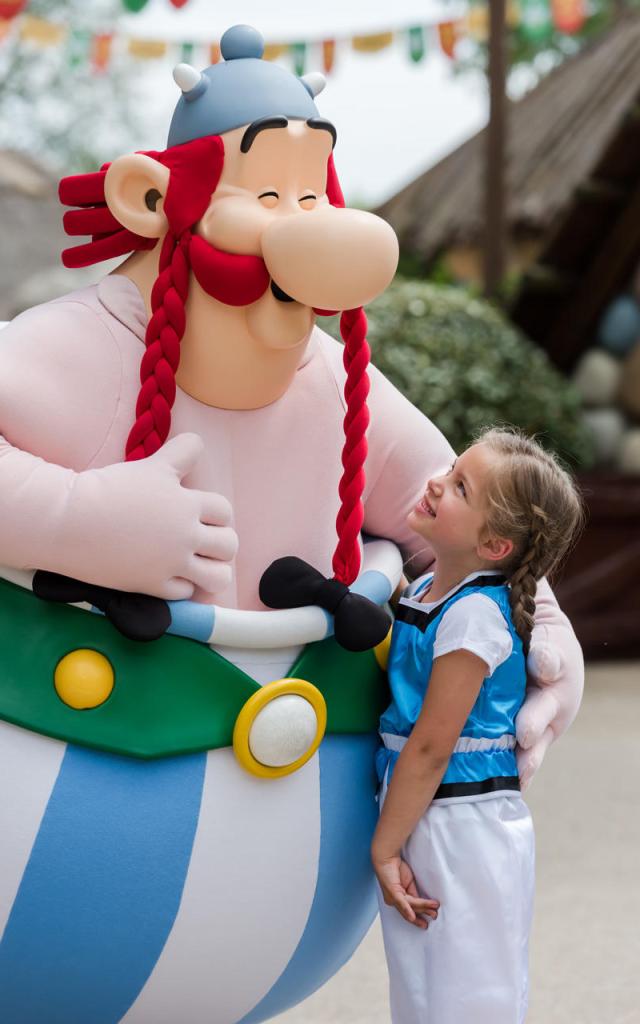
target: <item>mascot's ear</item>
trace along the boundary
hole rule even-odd
[[[104,184],[106,201],[110,211],[122,226],[135,234],[148,238],[160,238],[167,232],[168,224],[163,208],[170,177],[169,169],[152,158],[142,154],[134,154],[117,158],[110,166],[107,171]]]

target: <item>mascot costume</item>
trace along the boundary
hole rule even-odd
[[[443,435],[368,364],[364,305],[383,290],[396,272],[397,242],[389,226],[369,213],[345,209],[332,157],[337,132],[315,107],[323,76],[298,77],[262,59],[263,41],[255,29],[237,25],[222,38],[223,61],[201,73],[181,64],[173,74],[181,92],[164,151],[124,155],[97,173],[64,179],[60,189],[67,233],[91,239],[64,252],[66,266],[86,265],[119,255],[129,258],[102,282],[25,312],[0,333],[0,1018],[3,1024],[256,1024],[286,1010],[323,984],[351,955],[374,919],[375,895],[368,850],[376,815],[374,761],[378,715],[385,703],[384,642],[389,624],[384,606],[397,584],[404,556],[420,571],[431,560],[404,522],[428,478],[453,456]],[[578,645],[548,586],[541,587],[529,666],[533,684],[519,722],[523,775],[531,776],[550,741],[570,723],[581,697],[582,665]],[[316,327],[316,317],[341,310],[342,346]]]

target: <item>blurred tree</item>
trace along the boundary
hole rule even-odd
[[[434,421],[456,450],[461,452],[479,430],[491,425],[514,424],[530,434],[538,434],[540,441],[574,466],[587,469],[593,462],[593,442],[583,420],[580,396],[540,349],[513,326],[497,308],[462,289],[397,278],[387,291],[367,306],[368,336],[373,362],[413,404]],[[339,317],[319,321],[335,337],[339,337]]]
[[[92,52],[95,35],[107,36],[116,29],[118,19],[125,11],[121,0],[30,0],[27,15],[60,25],[65,31],[65,40],[43,48],[26,42],[13,33],[0,47],[0,147],[27,153],[56,173],[92,170],[118,153],[141,146],[145,101],[140,99],[139,66],[126,55],[115,55],[103,70],[95,70]],[[107,56],[103,41],[102,60]]]

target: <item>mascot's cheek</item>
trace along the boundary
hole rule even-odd
[[[314,323],[315,318],[312,310],[297,303],[285,303],[277,301],[269,288],[262,298],[246,308],[247,326],[253,338],[263,345],[271,349],[289,349],[306,342]]]
[[[198,228],[198,233],[212,245],[224,252],[262,256],[261,240],[263,232],[272,219],[268,212],[256,200],[243,196],[229,196],[213,199]]]

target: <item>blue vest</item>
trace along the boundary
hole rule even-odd
[[[501,575],[478,575],[464,583],[432,609],[403,597],[397,607],[388,666],[392,703],[380,720],[380,731],[386,744],[377,754],[377,768],[380,781],[389,767],[389,778],[404,742],[409,735],[421,711],[432,669],[434,643],[438,626],[446,610],[463,597],[479,592],[497,603],[511,635],[513,646],[511,655],[484,680],[478,697],[462,731],[434,799],[485,797],[506,790],[519,790],[519,783],[515,753],[515,718],[525,698],[526,672],[522,643],[512,622],[508,587]]]

